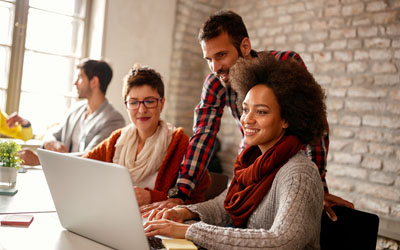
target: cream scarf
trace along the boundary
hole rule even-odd
[[[168,147],[171,141],[173,133],[176,127],[160,119],[159,125],[155,133],[145,141],[144,147],[137,156],[137,148],[139,139],[138,136],[138,128],[132,123],[122,129],[121,134],[115,145],[116,150],[113,158],[113,162],[127,167],[130,173],[133,183],[137,183],[142,181],[148,177],[156,174],[167,152]],[[135,155],[137,160],[135,162]]]

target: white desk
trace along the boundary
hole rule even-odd
[[[5,213],[17,213],[26,212],[24,213],[41,212],[56,211],[50,192],[48,188],[46,180],[43,172],[40,167],[30,168],[26,173],[18,173],[16,187],[18,191],[15,195],[11,196],[4,195],[0,195],[0,214]]]
[[[106,246],[79,235],[66,230],[61,225],[58,218],[44,174],[40,167],[30,168],[26,173],[18,173],[17,180],[17,184],[18,192],[13,196],[0,195],[0,220],[8,214],[17,213],[29,214],[35,216],[29,227],[8,226],[0,225],[0,250],[23,250],[27,249],[54,250],[108,250],[113,249]]]
[[[17,180],[17,184],[18,192],[13,196],[0,195],[0,219],[10,213],[22,213],[34,215],[34,219],[29,227],[0,226],[0,250],[21,250],[30,249],[53,250],[64,250],[69,249],[73,250],[78,249],[99,250],[112,249],[103,245],[68,231],[63,228],[59,221],[44,174],[40,167],[30,168],[26,173],[18,173]]]
[[[0,226],[0,250],[22,250],[29,249],[52,250],[110,250],[111,248],[88,239],[68,231],[63,228],[60,224],[56,212],[52,212],[48,213],[31,213],[35,218],[29,227]],[[1,218],[6,215],[0,215]]]

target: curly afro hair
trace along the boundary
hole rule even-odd
[[[286,130],[285,134],[298,136],[299,140],[306,144],[315,144],[321,136],[325,134],[328,129],[326,115],[325,94],[323,90],[310,73],[304,67],[294,60],[277,60],[276,58],[265,53],[260,53],[258,57],[248,60],[240,58],[230,70],[230,81],[232,86],[238,93],[238,106],[240,107],[243,100],[248,91],[256,85],[261,84],[265,85],[273,91],[280,107],[281,118],[288,122],[289,126]]]

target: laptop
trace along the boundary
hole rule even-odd
[[[141,249],[148,250],[160,247],[150,247],[148,240],[143,229],[142,219],[128,169],[120,165],[78,157],[46,150],[39,149],[37,150],[44,174],[48,184],[60,222],[65,229],[95,241],[116,249]]]

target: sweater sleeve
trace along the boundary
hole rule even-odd
[[[183,206],[192,211],[193,212],[198,214],[202,222],[217,225],[222,227],[232,223],[231,217],[226,211],[224,207],[224,200],[227,193],[227,189],[215,198],[202,203],[199,203],[191,205]]]
[[[83,156],[84,158],[88,158],[107,162],[112,162],[113,157],[115,152],[115,145],[117,140],[121,134],[121,129],[119,129],[115,131],[108,137],[101,142],[95,147],[84,155]]]
[[[222,227],[217,217],[223,212],[223,201],[220,196],[216,198],[213,202],[220,202],[219,206],[215,205],[210,211],[204,212],[206,210],[210,210],[207,207],[211,208],[211,202],[199,204],[197,207],[193,207],[193,211],[198,213],[203,221],[191,225],[186,233],[186,237],[199,245],[208,249],[281,249],[303,249],[310,246],[311,249],[319,249],[319,243],[320,221],[322,211],[323,191],[319,175],[315,165],[312,174],[302,171],[304,165],[297,168],[287,169],[278,176],[266,197],[249,219],[248,225],[246,229],[227,227]],[[214,225],[208,224],[213,222]]]
[[[91,150],[82,156],[83,158],[87,158],[102,161],[106,161],[107,141],[106,143],[106,140],[99,144]]]
[[[205,200],[205,194],[208,189],[210,186],[211,182],[211,178],[209,173],[207,169],[206,168],[205,172],[198,183],[197,184],[195,188],[192,192],[189,198],[185,202],[185,204],[193,204],[197,203],[202,202]]]

